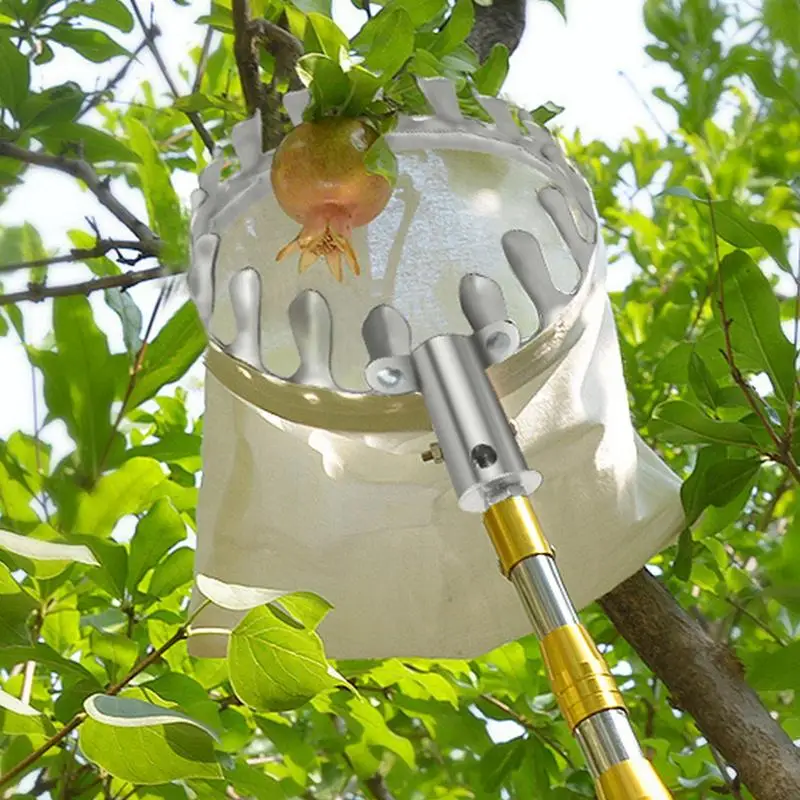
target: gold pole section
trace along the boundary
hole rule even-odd
[[[534,555],[554,555],[543,533],[529,498],[525,496],[512,496],[492,506],[485,512],[483,521],[497,553],[503,573],[508,578],[512,569],[526,557]]]
[[[497,553],[503,574],[510,579],[512,571],[523,601],[540,637],[540,645],[547,675],[563,716],[574,734],[581,734],[580,725],[591,718],[587,725],[607,731],[607,740],[577,736],[592,768],[599,800],[671,800],[671,796],[650,763],[642,754],[629,723],[623,699],[605,661],[585,627],[580,623],[558,575],[552,550],[542,530],[529,498],[525,496],[512,496],[493,505],[484,513],[483,522]]]

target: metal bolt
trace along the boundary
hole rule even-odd
[[[430,444],[429,449],[423,452],[421,456],[423,462],[432,462],[436,464],[444,463],[444,457],[440,446],[437,441]]]

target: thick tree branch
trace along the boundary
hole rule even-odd
[[[148,25],[143,16],[136,0],[131,0],[131,5],[138,22],[145,36],[147,46],[156,61],[157,65],[169,88],[173,98],[178,99],[180,94],[176,85],[172,79],[165,63],[156,44],[156,39],[161,30],[155,25]],[[185,111],[185,114],[190,121],[208,150],[212,155],[215,150],[215,142],[204,125],[200,116],[197,112]]]
[[[285,116],[281,112],[277,84],[278,74],[290,75],[290,86],[296,61],[302,54],[302,45],[291,33],[280,26],[264,19],[251,19],[248,0],[233,0],[232,13],[234,32],[234,53],[247,108],[250,116],[260,110],[262,123],[262,146],[266,151],[275,148],[284,136]],[[261,79],[259,52],[261,45],[275,56],[276,69],[271,82],[268,86]]]
[[[733,768],[753,795],[761,800],[783,800],[800,796],[800,752],[745,681],[742,666],[726,644],[716,642],[676,602],[670,593],[646,571],[642,570],[603,597],[600,602],[615,626],[669,690],[677,706],[692,715],[703,734]]]
[[[161,266],[145,270],[98,278],[83,282],[61,286],[50,286],[32,283],[25,291],[0,295],[0,306],[17,303],[25,301],[40,302],[45,299],[75,295],[88,295],[96,291],[111,288],[128,288],[143,282],[165,277],[170,274]]]
[[[106,208],[141,241],[157,248],[159,240],[153,232],[120,202],[111,192],[108,180],[100,178],[89,163],[83,160],[51,155],[25,149],[7,141],[0,141],[0,157],[7,157],[30,164],[44,167],[62,172],[82,181],[98,200]]]
[[[23,262],[0,265],[0,273],[86,260],[101,257],[112,251],[130,250],[135,251],[139,254],[131,259],[127,257],[120,259],[128,265],[133,265],[144,258],[158,256],[158,242],[106,239],[99,239],[92,248],[73,248],[66,254]]]
[[[526,0],[493,0],[492,4],[484,6],[475,2],[475,24],[466,42],[476,51],[482,63],[487,57],[495,43],[503,43],[511,53],[516,49],[520,42],[524,31],[526,14]]]

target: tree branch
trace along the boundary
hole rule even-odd
[[[485,61],[495,43],[504,44],[512,54],[520,42],[524,31],[526,14],[526,0],[494,0],[490,5],[474,4],[475,22],[466,42],[475,50],[481,62]]]
[[[546,745],[559,754],[573,771],[575,766],[569,755],[558,743],[553,741],[550,737],[537,727],[531,720],[515,711],[512,707],[494,696],[490,694],[480,694],[481,699],[497,708],[511,719],[538,738]]]
[[[61,297],[80,294],[88,295],[96,291],[111,288],[128,288],[143,282],[164,277],[170,274],[163,267],[159,266],[145,270],[102,277],[79,283],[51,287],[35,283],[29,284],[28,290],[0,295],[0,306],[27,301],[38,302],[48,298]]]
[[[777,452],[769,455],[772,459],[784,465],[800,485],[800,468],[792,455],[791,438],[781,439],[759,403],[755,392],[745,379],[735,362],[730,331],[732,320],[728,319],[725,306],[724,277],[721,270],[715,215],[710,190],[706,201],[709,211],[713,242],[715,261],[718,279],[718,304],[724,337],[725,349],[724,354],[731,376],[744,395],[747,401],[776,447]]]
[[[158,241],[138,241],[130,240],[98,239],[95,245],[90,248],[73,248],[66,254],[23,262],[12,263],[0,266],[0,273],[53,265],[63,263],[88,260],[101,257],[114,250],[131,250],[136,251],[140,254],[131,260],[123,259],[124,263],[131,265],[145,258],[158,256]]]
[[[133,52],[130,57],[117,73],[108,81],[104,88],[93,93],[88,101],[81,109],[76,119],[83,117],[88,112],[102,103],[104,99],[124,78],[133,63],[141,52],[147,45],[147,39],[144,39]]]
[[[62,172],[82,181],[102,205],[106,208],[142,242],[146,243],[157,251],[160,245],[158,237],[111,193],[108,179],[101,179],[89,163],[81,159],[70,159],[63,156],[56,156],[25,149],[7,141],[0,141],[0,157],[7,157],[33,165],[40,166]]]
[[[283,72],[291,77],[294,73],[294,66],[303,51],[302,44],[288,31],[276,24],[263,19],[251,19],[248,0],[233,0],[232,13],[234,32],[234,53],[247,108],[250,116],[260,110],[262,123],[262,146],[267,151],[277,146],[283,138],[285,117],[281,112],[277,84],[278,73]],[[271,83],[267,85],[261,79],[259,46],[265,46],[275,57],[276,67]]]
[[[63,740],[85,720],[87,716],[85,712],[78,712],[66,725],[50,738],[40,747],[21,761],[7,773],[0,777],[0,788],[9,785],[12,780],[23,773],[40,758]],[[177,643],[187,638],[189,627],[191,619],[186,621],[162,646],[154,650],[128,672],[126,676],[117,683],[106,689],[105,693],[110,696],[116,695],[132,681],[138,675],[154,663],[166,652]]]
[[[800,752],[763,705],[754,690],[746,684],[741,664],[726,644],[716,642],[676,602],[670,593],[644,569],[601,598],[601,605],[615,626],[669,690],[677,706],[693,716],[702,733],[736,771],[744,785],[760,800],[783,800],[790,797],[800,797]]]
[[[169,74],[167,67],[159,51],[155,41],[161,30],[155,25],[147,25],[136,0],[131,0],[131,5],[138,22],[144,33],[147,46],[156,61],[157,65],[169,88],[173,98],[178,99],[180,94],[176,85]],[[212,155],[215,150],[215,142],[205,127],[199,114],[191,111],[183,111],[190,121],[208,150]]]

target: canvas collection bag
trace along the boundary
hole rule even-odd
[[[548,132],[528,121],[525,135],[502,100],[482,99],[494,125],[461,117],[451,84],[434,78],[421,84],[434,113],[426,118],[404,118],[388,138],[399,164],[399,181],[386,210],[353,237],[363,274],[337,284],[322,262],[300,276],[295,263],[275,262],[275,253],[297,234],[298,226],[281,211],[272,194],[269,176],[272,153],[261,154],[258,118],[237,126],[234,139],[241,171],[220,181],[221,162],[208,168],[194,197],[192,291],[212,341],[207,356],[202,486],[198,506],[197,572],[232,584],[319,593],[335,606],[319,628],[329,656],[336,658],[473,657],[531,631],[513,586],[502,575],[479,515],[460,511],[444,465],[429,457],[433,436],[420,396],[378,397],[369,391],[362,374],[368,358],[359,329],[375,305],[391,303],[409,320],[415,345],[438,333],[471,333],[458,304],[459,280],[467,273],[485,274],[499,285],[524,341],[520,351],[488,370],[527,459],[543,480],[532,499],[573,602],[579,609],[613,588],[674,539],[684,523],[677,479],[633,431],[613,317],[605,287],[606,260],[591,193]],[[227,638],[223,632],[191,638],[192,655],[224,657]],[[243,614],[210,605],[196,624],[229,630]],[[287,101],[297,121],[307,98],[299,92]]]

